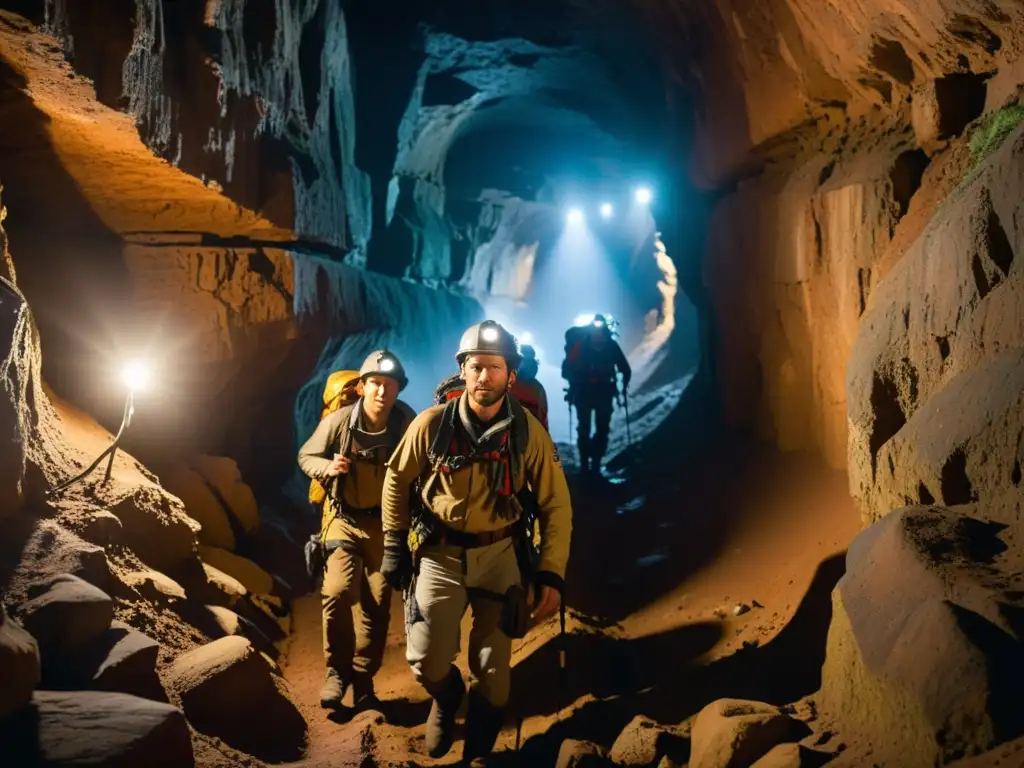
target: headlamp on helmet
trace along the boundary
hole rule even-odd
[[[508,368],[513,371],[520,365],[521,358],[516,340],[508,331],[495,321],[487,320],[469,327],[463,334],[456,357],[456,362],[461,366],[467,357],[474,355],[497,355],[505,358]]]
[[[361,379],[376,375],[387,376],[396,380],[399,384],[400,392],[407,385],[408,380],[403,367],[396,357],[386,350],[379,350],[370,354],[364,362],[359,372]]]

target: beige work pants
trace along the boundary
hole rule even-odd
[[[455,661],[461,646],[461,620],[468,605],[472,607],[472,622],[469,640],[469,663],[474,688],[491,704],[500,708],[508,702],[510,688],[511,639],[500,628],[502,605],[499,601],[477,596],[470,598],[466,588],[480,588],[502,596],[511,585],[520,583],[520,574],[511,538],[487,546],[468,549],[450,546],[424,547],[419,552],[420,560],[413,601],[407,601],[405,614],[407,641],[406,657],[416,678],[426,684],[441,682]]]
[[[359,528],[335,519],[328,531],[328,545],[342,544],[328,555],[321,593],[324,655],[326,666],[337,670],[343,681],[350,682],[353,672],[375,674],[380,668],[385,648],[390,614],[391,591],[380,572],[383,550],[383,535],[381,519],[367,516],[359,519]]]

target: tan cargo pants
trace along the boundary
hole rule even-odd
[[[367,516],[357,519],[361,526],[355,527],[339,519],[332,522],[328,531],[327,546],[341,545],[329,554],[321,590],[324,658],[327,668],[336,669],[343,681],[350,681],[353,672],[375,674],[380,668],[385,648],[390,615],[391,591],[380,572],[383,550],[383,532],[380,518]]]
[[[413,601],[407,601],[405,615],[407,640],[406,657],[416,678],[422,683],[439,683],[448,673],[461,648],[461,620],[467,607],[472,605],[472,622],[469,640],[469,665],[475,689],[493,706],[501,708],[507,703],[510,691],[511,640],[500,628],[502,602],[477,596],[470,599],[466,588],[480,588],[503,596],[510,585],[520,583],[520,575],[511,537],[491,545],[470,549],[448,546],[425,547],[418,552],[420,560]]]

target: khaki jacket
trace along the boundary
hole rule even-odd
[[[529,427],[529,440],[521,462],[520,477],[514,478],[514,488],[528,482],[538,500],[541,547],[539,570],[551,572],[564,579],[569,554],[572,526],[571,501],[561,462],[550,436],[538,420],[524,408]],[[439,473],[431,485],[432,493],[427,501],[429,510],[444,524],[461,532],[476,533],[498,530],[511,522],[493,513],[499,496],[493,489],[482,463],[472,463],[453,472]],[[385,532],[409,530],[411,523],[412,485],[429,470],[428,451],[439,428],[444,406],[435,406],[421,413],[413,420],[388,464],[383,493],[382,513]]]
[[[385,451],[375,451],[373,457],[358,457],[354,452],[362,450],[357,437],[353,434],[350,470],[344,483],[341,498],[342,506],[357,509],[367,509],[381,506],[382,494],[387,468]],[[331,413],[320,421],[315,431],[298,452],[298,463],[302,471],[311,478],[316,479],[333,492],[336,487],[335,479],[327,474],[335,453],[339,448],[343,422],[349,418],[350,409],[342,408]],[[342,538],[343,521],[336,517],[329,498],[323,505],[321,527],[329,526],[325,536],[326,540]],[[398,401],[394,407],[412,415],[412,411],[404,402]]]

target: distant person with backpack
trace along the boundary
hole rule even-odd
[[[298,454],[298,465],[312,479],[311,498],[324,498],[320,537],[323,555],[322,618],[326,677],[319,696],[322,708],[339,709],[347,689],[352,686],[355,709],[378,707],[372,679],[382,663],[390,614],[391,590],[380,571],[385,548],[381,519],[381,500],[387,462],[416,413],[397,397],[408,381],[401,362],[392,354],[382,349],[367,356],[350,391],[354,400],[326,414]]]
[[[569,382],[568,400],[576,408],[578,421],[577,444],[582,471],[596,471],[600,469],[602,459],[607,449],[612,412],[617,393],[617,372],[622,375],[623,396],[628,396],[628,388],[631,377],[631,368],[619,345],[614,339],[605,317],[597,314],[589,325],[572,327],[566,333],[566,357],[562,365],[562,377]]]
[[[530,345],[520,345],[522,361],[509,391],[511,395],[531,410],[548,431],[548,402],[546,392],[543,386],[537,378],[539,365],[534,348]]]
[[[432,758],[444,757],[453,745],[455,718],[467,688],[455,663],[461,644],[461,621],[468,605],[472,607],[473,623],[469,638],[469,666],[473,678],[468,704],[463,764],[482,766],[500,732],[509,695],[512,638],[525,636],[531,622],[540,623],[560,609],[572,527],[572,511],[568,488],[554,443],[539,421],[513,397],[507,397],[521,360],[515,339],[497,322],[485,321],[469,328],[463,335],[456,358],[465,390],[458,396],[417,415],[389,463],[383,499],[385,542],[383,573],[394,588],[405,590],[407,658],[415,676],[434,700],[426,725],[426,750]],[[540,522],[540,547],[534,549],[533,514]]]

